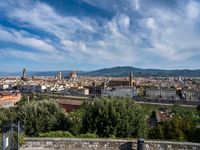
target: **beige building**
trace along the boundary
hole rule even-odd
[[[89,95],[89,89],[81,87],[77,88],[78,87],[71,87],[69,90],[70,94],[75,95]]]

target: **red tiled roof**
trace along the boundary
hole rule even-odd
[[[84,101],[74,100],[61,100],[57,101],[58,103],[59,104],[72,105],[76,105],[80,106],[83,102]]]

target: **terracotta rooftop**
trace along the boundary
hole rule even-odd
[[[6,92],[8,91],[4,92],[0,92],[0,95],[3,96],[9,96],[14,94],[11,92]]]
[[[167,121],[171,119],[172,117],[173,116],[169,114],[169,113],[161,111],[156,111],[156,118],[158,122]]]
[[[76,100],[61,100],[57,101],[58,103],[59,104],[65,104],[72,105],[76,105],[80,106],[83,102],[84,101]]]

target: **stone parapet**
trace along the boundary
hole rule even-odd
[[[61,150],[137,150],[137,140],[124,140],[104,139],[96,139],[76,138],[25,138],[25,144],[19,149],[24,150],[56,150],[54,149]],[[144,150],[200,150],[200,143],[179,142],[158,141],[145,141],[144,144]]]

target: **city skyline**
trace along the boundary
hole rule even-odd
[[[0,60],[1,66],[0,71],[5,71],[12,72],[19,71],[24,67],[30,70],[35,70],[39,71],[44,70],[94,70],[116,66],[131,66],[139,68],[174,69],[199,69],[200,63],[200,33],[199,27],[200,23],[200,2],[193,0],[170,0],[166,1],[156,0],[132,0],[118,1],[112,0],[108,1],[104,0],[100,1],[94,0],[74,0],[66,1],[62,0],[58,1],[50,0],[2,0],[0,3]]]

